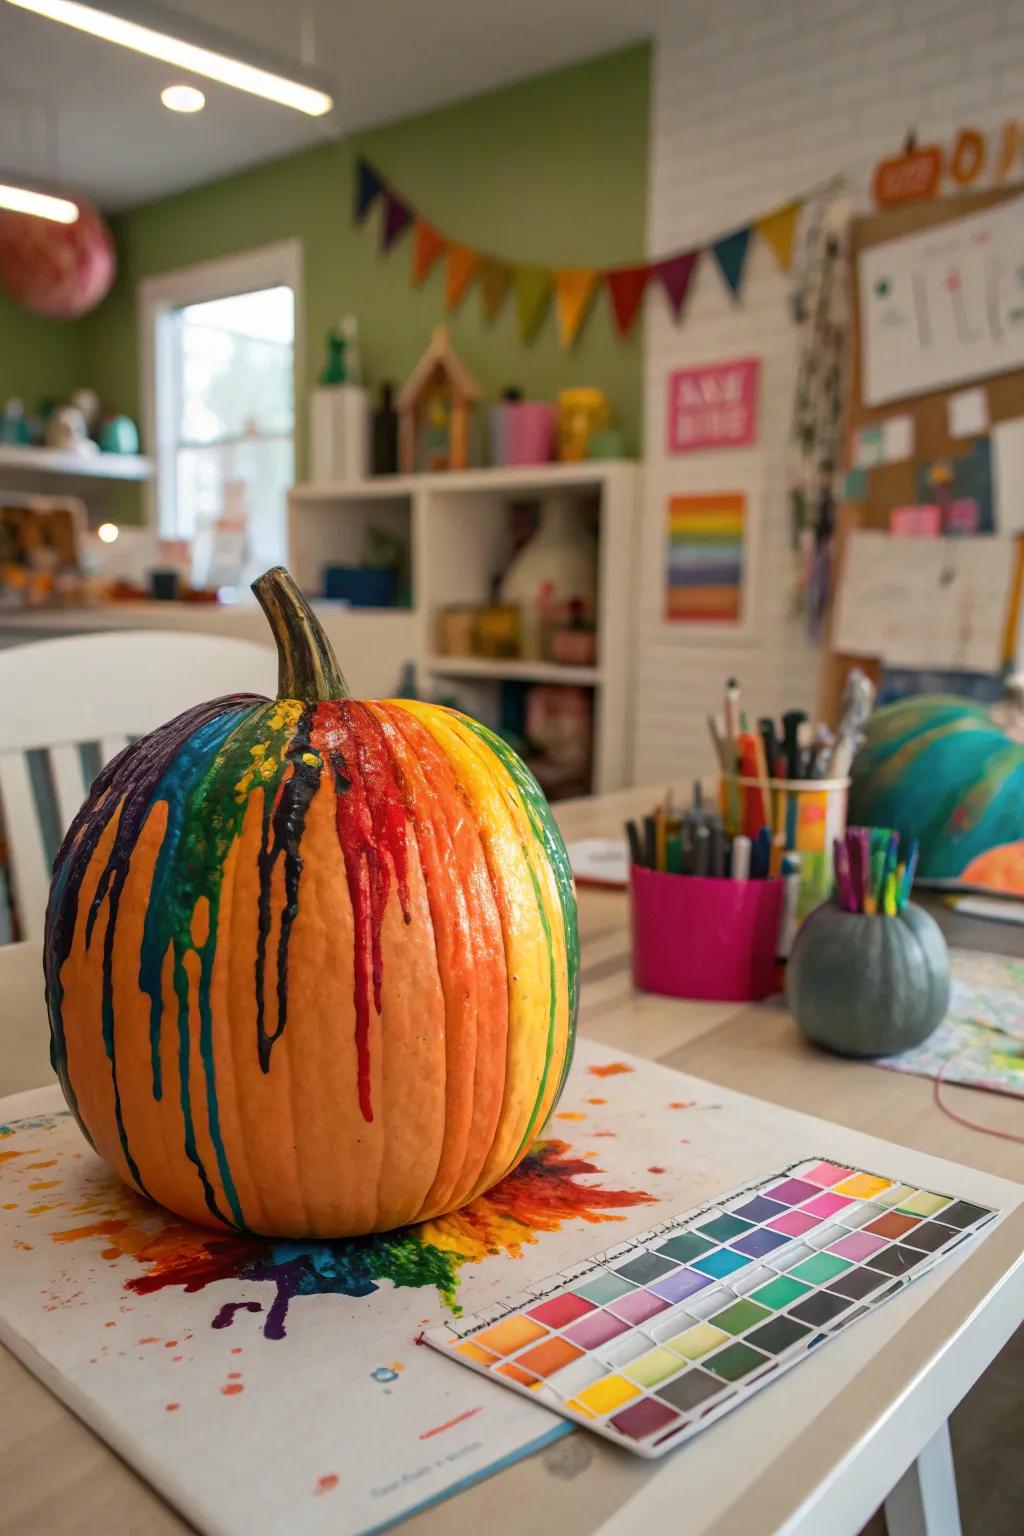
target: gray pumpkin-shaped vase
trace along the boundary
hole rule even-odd
[[[865,1057],[895,1054],[916,1047],[934,1031],[947,1012],[950,994],[949,954],[942,932],[935,920],[922,909],[909,904],[895,916],[850,913],[829,902],[812,913],[800,929],[787,965],[786,994],[789,1007],[801,1031],[817,1044],[847,1056]]]

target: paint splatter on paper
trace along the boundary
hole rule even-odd
[[[652,1202],[647,1192],[605,1188],[582,1181],[600,1172],[595,1164],[575,1155],[564,1141],[552,1140],[539,1144],[509,1177],[460,1211],[431,1222],[365,1238],[334,1241],[272,1241],[198,1228],[165,1213],[154,1216],[153,1208],[126,1189],[103,1169],[96,1171],[94,1192],[68,1202],[68,1212],[90,1218],[50,1232],[52,1242],[62,1245],[99,1241],[102,1255],[112,1262],[129,1257],[140,1270],[124,1279],[125,1291],[142,1296],[177,1286],[191,1294],[219,1281],[257,1282],[272,1288],[265,1303],[249,1298],[220,1302],[209,1319],[212,1329],[233,1327],[238,1313],[262,1314],[262,1332],[267,1339],[284,1339],[289,1309],[294,1300],[315,1295],[369,1296],[386,1280],[396,1287],[434,1287],[446,1305],[456,1314],[460,1268],[500,1252],[516,1257],[543,1232],[555,1232],[570,1220],[598,1223],[617,1219],[616,1211]]]

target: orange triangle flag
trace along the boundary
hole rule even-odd
[[[461,302],[475,275],[480,259],[479,252],[467,246],[451,243],[448,247],[445,278],[445,309],[450,312],[456,309]]]
[[[412,281],[415,286],[421,285],[446,247],[445,237],[424,220],[417,216],[415,221],[412,254]]]
[[[579,331],[595,290],[598,273],[589,269],[559,269],[554,272],[554,279],[560,343],[565,349],[572,345]]]
[[[797,219],[802,205],[797,201],[757,220],[756,227],[758,234],[771,246],[779,266],[783,271],[787,271],[791,265]]]

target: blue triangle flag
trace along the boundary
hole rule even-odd
[[[364,159],[359,158],[356,165],[356,181],[354,214],[356,222],[361,222],[366,216],[375,200],[384,190],[384,183],[369,163]]]
[[[723,237],[711,247],[722,274],[734,297],[738,295],[747,253],[754,226],[750,226]]]

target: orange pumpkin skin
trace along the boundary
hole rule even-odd
[[[48,912],[45,959],[54,1062],[70,1106],[98,1153],[133,1187],[190,1220],[276,1236],[340,1237],[385,1230],[454,1210],[499,1180],[523,1157],[557,1100],[569,1064],[575,1028],[578,947],[572,882],[565,851],[540,789],[506,744],[458,713],[412,701],[357,702],[299,677],[299,697],[222,699],[199,707],[129,747],[102,772],[58,855]],[[285,586],[292,630],[278,645],[295,647],[294,615],[302,601]]]

